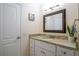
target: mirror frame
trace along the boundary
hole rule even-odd
[[[64,10],[60,10],[49,14],[43,15],[43,32],[48,32],[61,33],[66,33],[66,9],[62,9]],[[62,13],[62,24],[63,22],[62,26],[62,30],[46,30],[45,27],[45,17],[51,16],[56,14],[60,14],[58,13]]]

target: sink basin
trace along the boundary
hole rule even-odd
[[[63,38],[52,36],[38,36],[35,38],[44,39],[49,39],[53,40],[52,39],[56,40],[59,39],[57,40],[61,39],[62,41]]]
[[[37,38],[42,39],[54,39],[55,37],[43,36],[37,36]]]

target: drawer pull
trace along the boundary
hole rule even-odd
[[[63,53],[66,54],[66,52]]]
[[[68,54],[64,51],[61,51],[61,53],[66,54]]]
[[[42,50],[41,53],[45,54],[44,50],[43,52]]]

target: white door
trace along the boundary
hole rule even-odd
[[[1,39],[0,39],[2,43],[0,44],[2,44],[2,48],[0,49],[3,49],[3,55],[9,56],[7,55],[11,56],[9,55],[15,56],[13,55],[17,56],[15,55],[20,55],[20,48],[21,50],[20,43],[20,26],[21,12],[21,6],[18,4],[9,4],[5,3],[7,4],[1,4],[0,10],[1,8],[0,12],[1,10],[1,16],[0,14],[1,20],[1,30],[0,28],[1,34],[0,32],[1,36]]]

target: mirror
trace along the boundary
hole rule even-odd
[[[43,16],[43,31],[46,32],[51,32],[62,33],[66,33],[66,14],[65,13],[66,9],[64,9],[62,10],[48,14]]]

